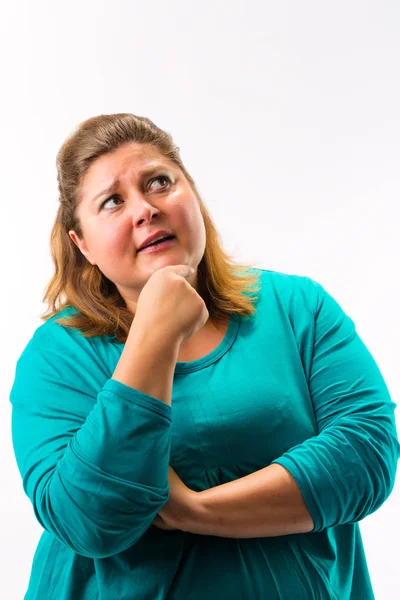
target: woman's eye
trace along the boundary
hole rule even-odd
[[[103,209],[106,203],[115,199],[119,199],[120,200],[119,196],[115,195],[113,195],[111,196],[103,202],[100,208]],[[113,206],[112,208],[114,208]]]
[[[114,199],[121,200],[121,198],[116,194],[111,196],[102,203],[100,209],[104,209],[106,203],[111,202],[109,201],[114,201]],[[160,175],[150,181],[150,185],[155,181],[164,179],[170,183],[170,178],[166,175]],[[118,208],[116,207],[111,207],[111,211],[114,208]]]
[[[154,182],[155,181],[162,179],[164,179],[168,181],[169,182],[170,182],[170,178],[166,175],[159,175],[161,176],[157,176],[157,177],[152,179],[150,183],[150,184]]]

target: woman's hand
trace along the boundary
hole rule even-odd
[[[196,504],[198,493],[190,489],[185,485],[172,468],[169,466],[168,480],[170,487],[168,501],[159,512],[152,524],[164,530],[178,530],[187,531],[193,515]]]
[[[161,529],[170,531],[172,530],[176,531],[178,528],[175,527],[167,524],[159,514],[157,514],[157,515],[151,524]]]

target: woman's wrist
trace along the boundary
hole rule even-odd
[[[186,532],[200,534],[206,534],[207,528],[207,513],[205,504],[206,492],[196,492],[191,490],[188,500],[187,505],[181,515],[181,522],[177,525],[179,529]]]

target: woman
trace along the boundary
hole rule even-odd
[[[83,122],[61,147],[57,157],[60,204],[50,239],[55,272],[43,297],[50,307],[18,361],[12,392],[14,449],[23,484],[43,531],[34,557],[26,600],[156,599],[303,600],[319,599],[356,600],[374,599],[358,522],[379,508],[392,491],[400,448],[394,418],[394,404],[375,361],[356,332],[355,325],[323,287],[311,278],[237,265],[222,249],[218,233],[170,135],[156,127],[149,119],[128,114],[101,115]]]

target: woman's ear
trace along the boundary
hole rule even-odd
[[[69,230],[68,234],[74,243],[85,257],[92,265],[96,264],[91,257],[90,253],[89,252],[83,239],[81,241],[75,232],[73,231],[75,230]]]

